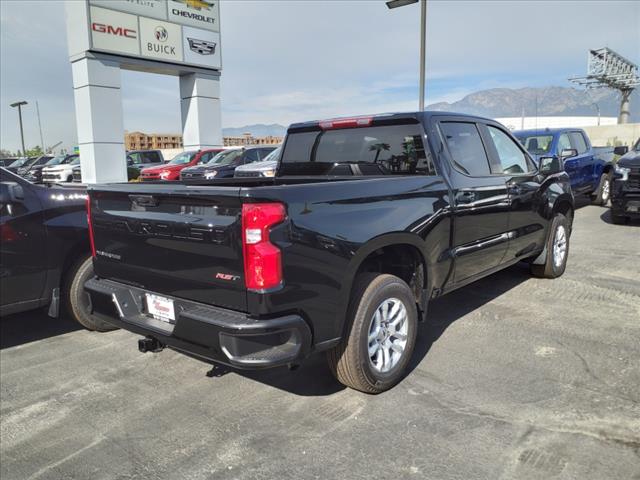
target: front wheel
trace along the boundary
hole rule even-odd
[[[388,390],[401,380],[413,353],[416,338],[418,315],[415,298],[409,286],[398,277],[387,274],[368,273],[360,275],[356,280],[348,314],[349,327],[341,343],[327,353],[329,365],[336,378],[344,385],[363,392],[376,394]]]
[[[610,199],[611,189],[611,173],[603,173],[600,178],[597,190],[595,195],[593,198],[593,204],[597,205],[606,206]]]
[[[556,214],[551,223],[548,237],[546,241],[546,258],[544,264],[531,264],[530,268],[532,275],[543,278],[557,278],[565,272],[569,251],[570,227],[567,218],[561,214]]]

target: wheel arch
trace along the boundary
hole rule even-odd
[[[428,273],[426,257],[423,251],[424,245],[423,239],[417,235],[406,233],[391,233],[374,238],[362,246],[351,259],[347,268],[342,286],[341,303],[341,311],[343,320],[342,333],[346,324],[346,317],[356,279],[360,273],[369,272],[389,273],[398,276],[407,282],[414,293],[418,305],[421,310],[425,309],[428,296],[423,294],[431,289],[431,279]],[[409,267],[404,267],[403,262],[410,259]],[[412,266],[416,268],[411,271]]]

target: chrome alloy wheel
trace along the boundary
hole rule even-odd
[[[565,226],[559,225],[556,231],[553,246],[553,259],[555,267],[560,267],[563,263],[567,250],[567,236]]]
[[[368,338],[368,355],[371,366],[377,371],[383,373],[390,371],[400,360],[405,350],[408,331],[408,315],[407,310],[403,302],[396,298],[390,298],[383,301],[376,310],[371,320]]]
[[[602,187],[601,197],[604,205],[609,200],[610,194],[610,188],[611,180],[607,178],[603,184]]]

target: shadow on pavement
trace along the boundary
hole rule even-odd
[[[606,209],[600,216],[600,219],[604,222],[608,224],[614,224],[612,218],[610,209]],[[628,218],[625,224],[619,224],[618,226],[640,226],[640,219],[634,218]]]
[[[77,322],[65,316],[54,318],[50,317],[43,311],[39,309],[26,312],[4,316],[0,320],[0,349],[3,349],[71,332],[82,328]]]
[[[430,303],[427,322],[420,324],[416,346],[412,360],[409,365],[407,375],[420,364],[432,346],[451,324],[465,315],[477,309],[530,278],[529,269],[522,265],[516,265],[460,289]],[[211,377],[221,376],[232,372],[252,380],[301,396],[328,396],[344,389],[334,378],[328,367],[324,354],[317,354],[307,359],[296,371],[291,371],[286,368],[280,368],[257,371],[247,371],[231,369],[223,366],[215,365],[207,375]]]

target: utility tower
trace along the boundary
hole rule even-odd
[[[620,112],[618,118],[618,124],[628,123],[630,114],[630,97],[632,92],[640,83],[640,78],[638,75],[638,66],[609,48],[603,48],[589,51],[587,75],[583,77],[570,77],[569,81],[587,88],[587,89],[598,88],[609,88],[619,90],[621,95],[621,99]]]

